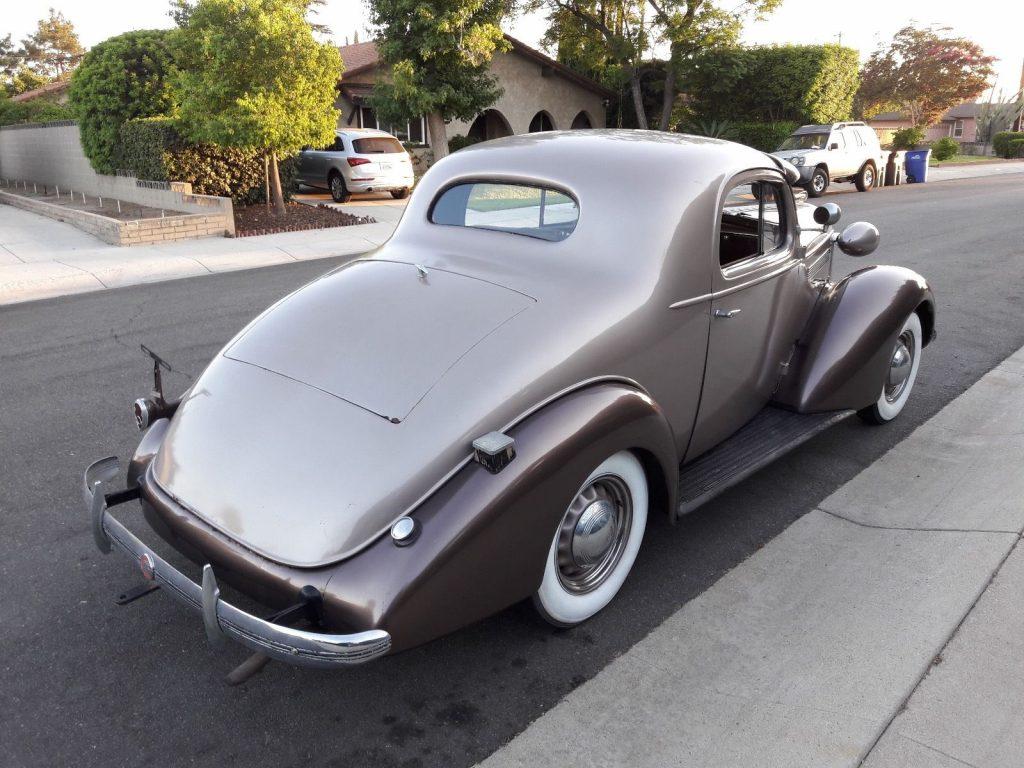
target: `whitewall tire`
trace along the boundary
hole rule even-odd
[[[878,399],[873,405],[859,412],[860,416],[869,423],[884,424],[896,418],[906,405],[915,382],[920,362],[923,343],[923,332],[919,316],[915,312],[910,314],[902,326],[890,355],[890,362],[887,375]]]
[[[645,473],[638,457],[627,451],[620,451],[602,462],[590,475],[570,504],[555,534],[547,557],[542,584],[534,596],[534,604],[541,615],[552,624],[563,627],[576,625],[592,617],[610,603],[623,584],[635,561],[646,526],[649,492]]]

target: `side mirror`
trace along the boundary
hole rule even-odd
[[[852,256],[867,256],[874,252],[880,243],[880,234],[877,228],[870,223],[861,221],[853,223],[846,227],[836,240],[837,245],[846,254]]]
[[[829,145],[829,150],[838,150],[840,145],[836,142],[834,142]]]
[[[831,226],[837,223],[840,219],[842,213],[840,207],[834,203],[825,203],[815,208],[813,214],[813,218],[815,222],[823,227]]]

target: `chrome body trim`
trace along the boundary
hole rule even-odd
[[[115,456],[96,461],[86,469],[84,477],[84,495],[92,514],[94,538],[101,552],[108,553],[113,543],[135,560],[147,556],[152,563],[154,581],[175,599],[202,615],[208,638],[215,644],[225,636],[273,659],[296,665],[319,668],[333,668],[366,662],[388,653],[391,647],[391,634],[380,629],[347,634],[332,634],[309,631],[272,623],[244,611],[221,598],[212,566],[204,565],[202,585],[196,583],[156,554],[122,524],[107,513],[107,506],[103,488],[118,473],[118,461]]]

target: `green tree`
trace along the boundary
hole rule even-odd
[[[122,167],[120,130],[123,123],[134,118],[168,115],[173,105],[171,79],[176,70],[170,30],[143,30],[125,33],[108,39],[90,49],[72,76],[69,97],[69,101],[79,120],[83,148],[95,171],[109,174]]]
[[[177,34],[181,68],[174,80],[180,130],[186,139],[197,142],[261,150],[268,161],[272,201],[279,215],[286,212],[278,164],[279,156],[296,152],[305,145],[325,145],[331,141],[339,117],[334,105],[342,64],[337,48],[317,41],[305,16],[310,4],[303,0],[200,0],[189,7]]]
[[[22,40],[21,56],[27,69],[46,80],[61,79],[68,76],[81,59],[85,52],[72,23],[62,14],[51,7],[47,18],[42,19],[38,22],[36,31]]]
[[[10,96],[14,93],[13,79],[21,63],[21,57],[14,47],[11,34],[0,39],[0,93]]]
[[[369,0],[371,22],[377,29],[381,59],[388,65],[390,77],[378,80],[370,101],[384,122],[399,122],[426,114],[431,148],[436,161],[449,154],[446,121],[453,119],[470,120],[500,97],[502,91],[489,73],[489,64],[495,52],[505,50],[507,45],[499,24],[509,10],[507,0]]]
[[[707,51],[694,58],[683,80],[684,90],[692,96],[686,108],[700,120],[723,119],[738,121],[824,123],[849,119],[858,83],[858,53],[853,49],[830,44],[814,46],[758,46]]]
[[[778,7],[782,0],[739,0],[726,8],[709,0],[560,0],[526,0],[529,9],[548,8],[552,29],[546,42],[557,39],[560,59],[572,66],[574,58],[580,57],[585,67],[601,60],[594,44],[598,36],[615,68],[604,68],[629,84],[639,127],[648,128],[642,79],[643,60],[652,42],[665,41],[669,46],[669,56],[663,67],[660,111],[656,126],[661,130],[669,130],[673,119],[673,108],[678,93],[677,81],[695,55],[705,51],[735,44],[746,20],[752,17],[761,18]],[[563,43],[568,45],[568,55],[562,53]],[[613,87],[618,84],[605,79],[606,84]]]
[[[904,110],[914,125],[926,126],[936,123],[947,110],[963,102],[977,98],[992,75],[994,58],[985,54],[979,45],[965,38],[951,36],[947,27],[917,28],[908,26],[897,32],[890,45],[883,44],[873,53],[861,72],[861,86],[857,98],[859,111],[867,117],[890,108]]]

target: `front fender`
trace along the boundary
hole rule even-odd
[[[934,299],[930,288],[924,278],[909,269],[893,266],[873,266],[855,272],[823,291],[775,398],[778,403],[804,413],[867,407],[877,400],[887,373],[891,351],[904,321],[913,312],[917,311],[921,316],[925,345],[934,337]]]
[[[422,527],[420,537],[410,546],[399,548],[386,535],[359,554],[337,566],[325,590],[325,611],[343,625],[384,629],[392,634],[394,650],[401,650],[435,638],[494,613],[533,594],[539,587],[552,538],[567,506],[594,467],[614,452],[629,448],[639,452],[652,479],[652,498],[673,509],[678,466],[672,434],[663,413],[647,395],[621,384],[597,384],[565,396],[539,411],[508,432],[515,438],[517,457],[497,475],[471,461],[412,514]]]

